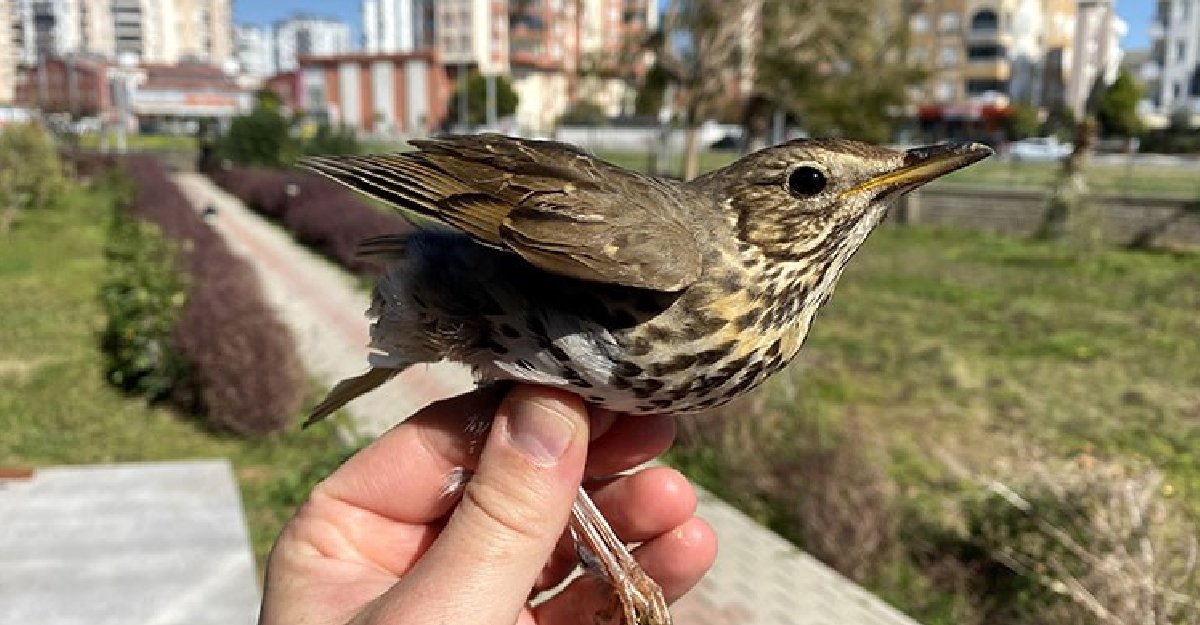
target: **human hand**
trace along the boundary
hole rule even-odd
[[[532,594],[558,585],[577,562],[570,538],[563,535],[577,490],[585,475],[604,476],[633,468],[666,450],[674,436],[674,421],[665,417],[618,418],[598,410],[591,418],[577,396],[543,387],[519,386],[504,399],[483,448],[473,453],[471,437],[464,431],[465,415],[491,410],[495,398],[483,390],[434,404],[355,455],[317,487],[285,528],[269,557],[261,625],[408,624],[446,623],[480,625],[591,625],[594,613],[612,606],[611,589],[601,580],[585,577],[573,581],[562,593],[533,609],[527,603]],[[662,587],[669,602],[675,600],[699,581],[715,559],[715,536],[706,523],[695,517],[696,494],[686,479],[671,469],[659,467],[611,480],[591,493],[595,502],[623,541],[643,543],[634,553],[640,564]],[[459,466],[476,472],[461,494],[443,494],[448,475]]]

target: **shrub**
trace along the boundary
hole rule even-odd
[[[1073,461],[1022,460],[1007,479],[987,481],[986,488],[963,500],[962,508],[969,540],[996,563],[1010,570],[1018,582],[987,588],[997,607],[989,622],[1067,625],[1098,623],[1200,623],[1200,570],[1196,559],[1200,548],[1195,527],[1169,498],[1170,488],[1157,470],[1126,466],[1085,455]]]
[[[105,246],[106,274],[101,289],[101,298],[107,321],[101,336],[101,344],[105,357],[105,375],[110,382],[127,391],[143,394],[153,400],[163,399],[177,387],[186,375],[186,363],[171,340],[186,300],[186,287],[177,269],[175,251],[156,226],[115,213]]]
[[[279,222],[301,243],[355,273],[368,274],[375,270],[375,266],[356,257],[357,246],[363,240],[374,236],[407,232],[412,228],[398,213],[388,213],[376,209],[339,184],[316,175],[300,172],[284,172],[253,168],[230,167],[213,170],[208,174],[221,187],[244,202],[250,209]]]
[[[127,158],[123,165],[136,190],[128,209],[129,214],[152,224],[173,241],[177,264],[187,276],[188,289],[171,336],[171,343],[186,363],[185,375],[176,380],[169,392],[170,399],[192,413],[205,416],[212,425],[244,434],[264,434],[281,428],[299,408],[303,389],[299,363],[291,338],[262,298],[256,276],[246,263],[232,254],[215,232],[207,226],[156,160],[145,156]],[[141,267],[131,270],[139,274],[150,270]],[[143,256],[135,260],[153,262],[153,258]]]
[[[0,234],[8,233],[20,210],[48,207],[60,198],[65,188],[65,177],[51,136],[39,126],[34,124],[11,124],[0,129]]]

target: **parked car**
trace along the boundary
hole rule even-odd
[[[1060,160],[1071,154],[1073,148],[1072,144],[1060,142],[1056,137],[1040,137],[1038,138],[1029,138],[1011,143],[1008,147],[1008,153],[1013,159],[1036,161]]]

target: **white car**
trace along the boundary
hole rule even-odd
[[[1052,160],[1060,160],[1070,155],[1073,149],[1072,144],[1060,142],[1056,137],[1042,137],[1040,138],[1029,138],[1011,143],[1008,147],[1008,154],[1013,158],[1019,160],[1043,161]]]

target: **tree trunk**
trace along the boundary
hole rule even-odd
[[[17,206],[14,204],[8,204],[0,215],[0,235],[7,235],[10,231],[18,212]]]
[[[699,174],[699,143],[698,138],[699,126],[693,119],[689,119],[687,126],[684,152],[685,160],[683,178],[685,181],[695,179]]]

